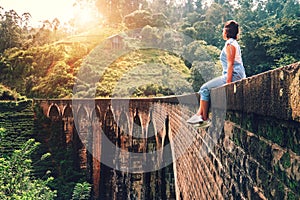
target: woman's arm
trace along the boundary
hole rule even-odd
[[[228,67],[227,72],[227,78],[226,83],[228,83],[232,82],[233,68],[234,64],[234,60],[236,52],[236,48],[232,45],[228,44],[226,47],[227,62],[228,66],[226,67]]]

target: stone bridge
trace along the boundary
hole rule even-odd
[[[196,110],[198,106],[198,96],[194,94],[175,96],[151,98],[117,99],[104,98],[100,99],[35,99],[34,103],[42,108],[44,114],[53,121],[62,121],[66,145],[81,143],[77,149],[80,156],[80,166],[87,174],[88,179],[93,185],[93,194],[95,198],[126,199],[237,199],[300,199],[300,62],[291,65],[261,74],[217,88],[212,91],[211,115],[212,125],[206,130],[193,127],[185,122]],[[115,189],[105,190],[105,186],[100,187],[105,175],[103,171],[110,175],[106,177],[107,181],[115,180]],[[129,182],[132,188],[123,185]],[[131,174],[130,179],[126,175]]]

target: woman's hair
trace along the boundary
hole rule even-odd
[[[231,21],[227,21],[224,26],[224,27],[226,31],[226,37],[229,38],[237,39],[237,36],[239,32],[239,25],[236,21],[232,20],[229,20]]]

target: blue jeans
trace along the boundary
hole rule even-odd
[[[209,101],[210,97],[210,92],[212,88],[220,87],[221,86],[227,83],[226,82],[227,77],[226,75],[222,75],[222,76],[217,77],[207,82],[202,85],[199,91],[200,97],[201,95],[201,100],[208,101]],[[237,81],[241,79],[243,78],[237,75],[235,77],[233,74],[232,78],[232,82]]]
[[[222,76],[217,77],[209,81],[202,85],[199,91],[200,97],[201,95],[201,100],[208,101],[210,100],[210,92],[212,88],[215,88],[223,85],[227,83],[226,82],[227,76],[226,75],[222,75]],[[238,75],[233,74],[232,81],[233,82],[241,79],[244,78]]]
[[[212,88],[215,88],[223,85],[226,84],[226,77],[228,76],[222,75],[224,76],[220,76],[213,79],[209,81],[202,85],[199,91],[200,97],[201,95],[201,100],[208,101],[210,100],[210,92]]]

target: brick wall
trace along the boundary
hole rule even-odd
[[[175,149],[189,144],[184,154],[175,162],[176,174],[177,195],[178,199],[300,199],[300,93],[300,62],[292,65],[271,71],[213,90],[212,95],[212,114],[213,124],[207,131],[189,126],[184,136],[179,140],[174,140]],[[177,134],[175,130],[172,134],[175,139]],[[223,93],[226,97],[224,105]]]

